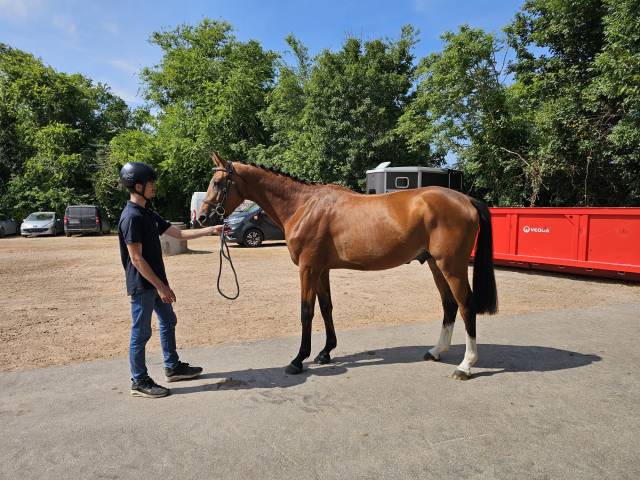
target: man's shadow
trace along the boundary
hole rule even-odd
[[[259,388],[286,388],[302,384],[311,376],[334,376],[346,373],[351,369],[390,364],[414,363],[423,361],[423,356],[428,348],[424,346],[403,346],[361,352],[334,358],[331,364],[317,365],[307,362],[304,372],[297,375],[288,375],[284,373],[284,366],[211,373],[202,374],[198,379],[219,379],[219,381],[209,384],[193,386],[178,386],[170,388],[173,394],[182,394],[206,391],[229,390],[239,390]],[[477,349],[480,357],[471,379],[503,373],[532,372],[547,372],[582,367],[601,360],[600,355],[586,354],[548,347],[510,345],[480,344]],[[449,351],[441,355],[441,362],[452,365],[459,365],[464,355],[465,345],[453,345]],[[494,369],[490,371],[478,371],[478,369]]]

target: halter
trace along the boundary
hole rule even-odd
[[[225,214],[224,203],[228,195],[228,192],[232,182],[233,167],[232,162],[228,162],[226,168],[217,167],[213,169],[213,173],[223,171],[227,173],[227,178],[218,202],[213,203],[203,199],[203,203],[214,209],[208,215],[208,219],[216,215],[223,224],[223,229],[220,235],[219,268],[217,282],[217,288],[220,295],[230,300],[235,300],[240,295],[240,290],[236,272],[231,258],[229,248],[226,241],[224,229],[224,218]],[[226,259],[229,263],[233,273],[237,292],[232,296],[226,295],[221,289],[220,282],[222,274],[222,269],[223,259]]]
[[[227,177],[222,192],[220,196],[220,200],[215,204],[205,199],[204,198],[203,202],[213,209],[208,215],[209,220],[215,215],[223,222],[225,214],[224,203],[228,195],[228,192],[232,182],[232,175],[234,171],[232,162],[228,162],[226,168],[218,167],[213,169],[213,173],[220,171],[227,172]]]

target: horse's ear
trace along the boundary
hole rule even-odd
[[[212,160],[214,164],[218,167],[222,168],[226,168],[226,161],[224,160],[214,151],[212,154]]]

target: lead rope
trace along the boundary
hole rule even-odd
[[[225,237],[224,228],[225,224],[223,224],[223,229],[220,235],[221,240],[220,240],[219,263],[219,269],[217,281],[217,288],[220,295],[229,300],[234,300],[239,297],[240,291],[237,275],[231,257],[228,245]],[[229,263],[233,272],[237,291],[234,296],[228,296],[221,290],[220,283],[222,272],[223,257],[226,261],[227,259]]]

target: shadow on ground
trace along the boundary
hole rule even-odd
[[[343,374],[354,368],[371,367],[382,365],[422,362],[426,347],[422,346],[405,346],[366,351],[334,358],[333,363],[325,365],[313,365],[298,375],[289,375],[284,373],[284,366],[211,373],[202,374],[199,379],[219,379],[219,381],[209,384],[193,386],[172,386],[171,390],[173,394],[185,394],[205,391],[228,390],[238,390],[258,388],[286,388],[305,383],[310,376],[331,376]],[[480,344],[478,348],[480,358],[474,369],[473,378],[492,376],[500,373],[537,372],[555,371],[581,367],[602,360],[600,356],[547,347],[510,345]],[[450,350],[441,356],[441,363],[456,365],[463,359],[465,345],[453,345]],[[478,371],[478,369],[493,369],[490,371]]]

